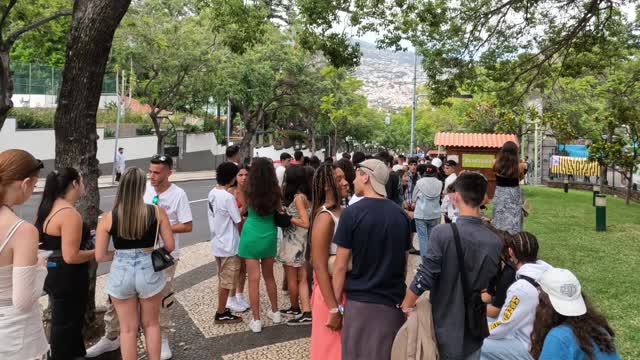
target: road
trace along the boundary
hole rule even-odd
[[[180,241],[182,247],[209,240],[209,231],[207,219],[206,202],[208,193],[215,184],[215,180],[200,180],[176,183],[176,184],[185,190],[190,201],[193,218],[193,230],[191,233],[181,234]],[[24,219],[31,222],[35,222],[37,208],[41,200],[41,194],[34,194],[29,201],[16,209],[16,213]],[[100,208],[104,211],[109,211],[113,208],[117,188],[105,188],[100,190]],[[110,263],[104,263],[99,265],[98,276],[108,272]]]

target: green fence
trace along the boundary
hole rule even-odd
[[[14,94],[52,95],[58,95],[62,79],[62,68],[45,65],[35,64],[12,63],[11,68],[14,90]],[[102,93],[116,93],[116,85],[115,74],[107,73],[104,77],[102,87]]]

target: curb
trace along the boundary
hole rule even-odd
[[[215,175],[211,177],[195,178],[188,178],[184,179],[172,180],[171,183],[178,183],[194,181],[196,181],[216,180],[216,179]],[[105,189],[115,188],[119,185],[109,183],[108,185],[102,186],[98,186],[98,190]],[[40,194],[42,193],[44,189],[34,189],[33,194]]]

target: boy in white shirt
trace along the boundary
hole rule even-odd
[[[218,185],[208,194],[208,219],[211,236],[211,245],[212,253],[215,257],[218,269],[218,305],[214,323],[219,324],[239,323],[243,319],[232,314],[230,309],[226,307],[229,294],[234,287],[241,265],[241,259],[237,256],[239,243],[239,237],[238,226],[242,220],[234,196],[227,190],[232,184],[239,170],[237,166],[229,161],[218,166],[216,173]]]

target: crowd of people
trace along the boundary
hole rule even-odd
[[[256,158],[249,164],[241,164],[238,146],[227,147],[227,160],[216,168],[217,182],[206,198],[211,250],[217,267],[218,287],[214,321],[221,326],[244,321],[239,314],[250,310],[249,331],[262,332],[260,282],[264,281],[270,308],[265,315],[275,324],[311,327],[310,359],[381,359],[422,358],[437,351],[441,359],[619,359],[614,342],[614,332],[604,317],[587,301],[577,278],[568,270],[554,267],[538,258],[539,243],[534,234],[523,231],[523,210],[520,183],[526,177],[527,165],[519,160],[517,144],[507,142],[499,152],[493,167],[497,183],[490,219],[484,215],[489,183],[484,174],[461,170],[455,160],[440,157],[408,158],[383,152],[373,155],[343,153],[338,161],[283,153],[278,164],[267,158]],[[12,209],[30,199],[43,164],[24,150],[6,150],[0,157],[0,358],[11,360],[90,358],[120,348],[123,360],[137,359],[137,334],[141,327],[149,359],[169,359],[172,355],[167,335],[171,330],[172,282],[179,257],[179,235],[192,230],[192,215],[185,191],[169,181],[173,165],[171,157],[159,154],[150,159],[148,173],[136,167],[122,169],[113,210],[103,213],[93,233],[74,207],[84,192],[82,175],[74,168],[59,169],[48,174],[34,226],[19,218]],[[109,295],[105,320],[105,336],[85,351],[83,327],[89,285],[88,262],[93,259],[99,262],[112,261],[105,292]],[[38,299],[44,290],[49,295],[51,310],[50,336],[46,339]],[[282,287],[288,291],[289,307],[278,304],[275,266],[283,266],[285,277]],[[433,322],[433,328],[405,320],[418,316]],[[420,255],[418,269],[409,269],[409,254]],[[412,247],[415,233],[420,249]],[[248,301],[244,294],[248,283]]]

